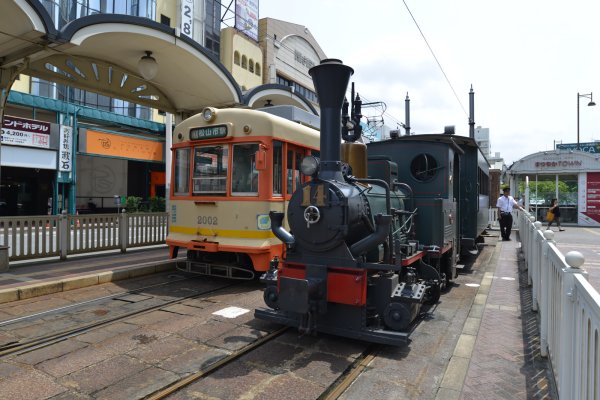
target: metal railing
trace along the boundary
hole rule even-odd
[[[42,216],[12,217],[0,217],[0,246],[8,247],[8,261],[12,261],[51,257],[57,256],[61,259],[66,259],[68,255],[115,249],[120,249],[123,253],[128,248],[152,245],[165,243],[168,230],[168,213],[164,212],[146,213],[128,213],[124,211],[119,214],[101,214]]]
[[[540,348],[542,356],[549,356],[560,398],[574,400],[600,400],[600,294],[588,283],[586,270],[580,269],[585,260],[580,252],[572,251],[563,256],[553,241],[554,235],[553,231],[542,231],[543,224],[527,213],[521,213],[518,219],[521,246],[528,269],[528,277],[532,290],[532,309],[539,312]]]
[[[490,207],[488,210],[488,218],[489,224],[488,224],[490,228],[498,228],[500,227],[498,219],[498,209],[495,207]],[[518,216],[522,211],[521,211],[517,209],[513,209],[512,213],[513,217],[513,227],[515,230],[518,226],[517,222]]]

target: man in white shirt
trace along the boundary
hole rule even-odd
[[[503,195],[498,198],[496,206],[498,209],[498,218],[500,225],[501,236],[503,241],[509,241],[510,239],[511,230],[513,221],[512,214],[511,214],[514,207],[516,207],[522,210],[523,209],[514,199],[510,194],[510,190],[507,186],[503,190]]]

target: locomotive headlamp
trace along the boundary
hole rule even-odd
[[[316,174],[318,172],[319,168],[319,160],[317,157],[313,156],[306,156],[302,161],[300,167],[301,172],[305,175],[308,176],[312,176]]]
[[[202,110],[202,115],[203,119],[207,122],[212,122],[216,117],[216,111],[214,108],[210,107],[207,107]]]

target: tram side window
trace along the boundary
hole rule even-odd
[[[226,189],[228,162],[228,148],[223,146],[203,146],[194,148],[193,194],[222,195],[226,195]]]
[[[175,195],[189,195],[190,159],[190,151],[189,147],[184,149],[177,149],[175,153],[175,187],[174,191]]]
[[[295,166],[295,176],[296,180],[295,187],[297,190],[301,185],[301,177],[300,168],[301,162],[303,157],[301,153],[297,152],[296,151]]]
[[[282,182],[283,160],[283,146],[281,142],[275,141],[273,143],[273,195],[282,195]]]
[[[256,195],[258,192],[258,183],[259,175],[256,169],[255,155],[259,148],[259,144],[237,144],[233,146],[232,183],[232,195]]]
[[[290,150],[290,151],[287,152],[287,194],[292,194],[294,189],[293,186],[293,180],[294,172],[293,168],[294,164],[293,157],[294,159],[294,152]]]

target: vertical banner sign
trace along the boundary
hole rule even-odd
[[[194,4],[194,0],[181,0],[181,12],[180,16],[181,24],[180,29],[183,34],[193,39],[193,26]]]
[[[600,224],[600,172],[587,172],[586,199],[586,209],[584,213],[587,216]]]
[[[258,0],[236,0],[235,17],[235,28],[254,40],[258,42],[258,30],[259,4]]]
[[[70,126],[60,125],[59,148],[59,157],[58,161],[59,165],[59,171],[64,172],[70,172],[72,169],[72,158],[73,128]]]

